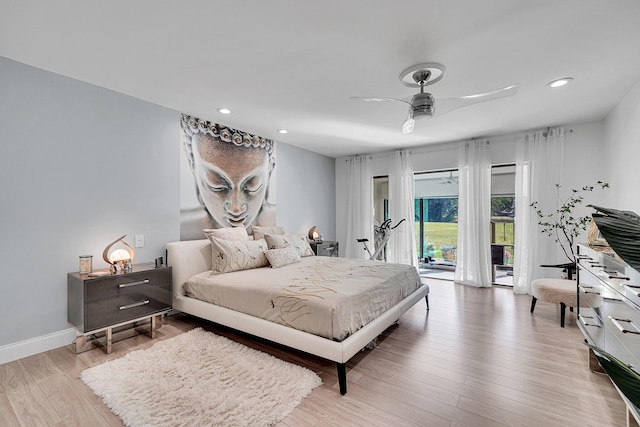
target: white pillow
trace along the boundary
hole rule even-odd
[[[290,234],[280,235],[274,235],[266,234],[265,237],[269,249],[295,248],[301,257],[311,256],[315,255],[308,242],[306,236]]]
[[[294,248],[284,248],[280,249],[271,249],[264,252],[266,257],[271,265],[272,268],[279,268],[291,264],[296,263],[301,261],[300,253]]]
[[[214,274],[219,274],[268,266],[269,262],[264,253],[268,249],[265,239],[255,240],[227,240],[212,236],[210,239],[212,247],[212,270]]]
[[[284,227],[280,226],[251,226],[253,237],[256,241],[262,238],[267,234],[274,235],[284,235],[285,231]]]
[[[239,226],[241,227],[228,227],[213,229],[203,229],[204,234],[208,238],[212,237],[216,237],[227,240],[251,240],[251,236],[249,236],[245,227]]]

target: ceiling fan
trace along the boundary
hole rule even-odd
[[[409,104],[408,116],[402,127],[402,134],[409,134],[413,132],[416,119],[443,115],[456,109],[487,101],[516,95],[520,84],[516,84],[486,92],[454,98],[435,99],[430,93],[424,92],[424,87],[435,83],[443,79],[446,68],[442,64],[436,63],[421,63],[408,68],[401,73],[399,77],[403,85],[410,87],[420,87],[420,92],[412,96],[400,99],[385,97],[350,97],[350,99],[366,101],[395,101]]]
[[[457,185],[458,183],[458,176],[453,176],[453,172],[451,170],[448,177],[445,176],[440,178],[440,184],[447,185]]]

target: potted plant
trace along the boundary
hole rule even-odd
[[[572,189],[570,195],[564,199],[561,193],[561,186],[558,184],[555,185],[558,198],[561,202],[561,206],[552,212],[546,213],[541,210],[538,202],[533,202],[530,206],[535,209],[538,219],[538,224],[541,228],[541,232],[552,238],[559,245],[567,258],[575,267],[576,257],[574,246],[574,239],[587,230],[587,227],[591,220],[591,216],[587,215],[583,216],[575,216],[574,211],[576,207],[583,204],[584,200],[583,194],[587,192],[591,192],[598,187],[602,189],[608,188],[609,184],[598,180],[595,185],[588,185],[578,189]]]

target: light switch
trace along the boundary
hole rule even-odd
[[[140,248],[144,247],[144,235],[135,235],[135,246],[136,248]]]

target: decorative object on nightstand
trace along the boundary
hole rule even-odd
[[[314,253],[318,256],[322,256],[339,257],[339,246],[337,241],[327,241],[315,242],[311,241],[310,245]]]
[[[107,354],[111,352],[114,339],[118,340],[142,333],[154,338],[160,316],[171,310],[171,289],[172,267],[155,267],[154,263],[132,265],[130,271],[117,274],[109,274],[109,269],[98,270],[91,275],[76,273],[68,273],[68,321],[76,327],[80,334],[76,339],[75,348],[78,353],[93,348],[94,343],[103,346]]]
[[[324,242],[319,231],[317,227],[316,226],[312,226],[309,231],[308,236],[310,242],[320,243]]]
[[[103,260],[111,265],[110,270],[112,274],[132,271],[132,264],[135,254],[133,248],[123,240],[126,235],[124,235],[111,243],[103,251]],[[122,243],[126,248],[126,250],[121,248],[110,252],[111,247],[118,243]]]
[[[79,273],[82,274],[88,274],[92,272],[92,255],[82,255],[80,256],[79,257]]]

